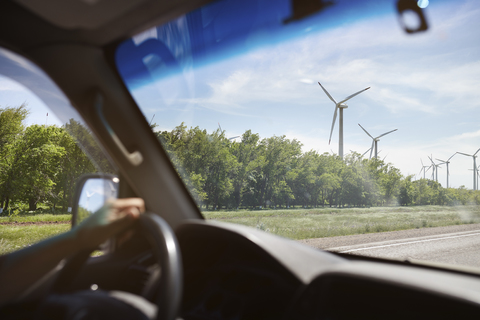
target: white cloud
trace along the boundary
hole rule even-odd
[[[480,90],[476,90],[480,76],[480,62],[454,58],[462,48],[452,47],[452,43],[447,41],[439,42],[436,37],[420,36],[413,38],[403,34],[396,22],[389,17],[369,20],[353,26],[339,28],[320,34],[315,34],[288,44],[281,44],[262,49],[241,58],[234,58],[234,66],[227,77],[210,81],[211,95],[202,101],[202,106],[222,105],[221,111],[228,112],[255,101],[284,102],[299,104],[307,104],[323,98],[317,90],[305,90],[305,84],[315,84],[319,79],[337,100],[366,86],[373,87],[366,99],[389,108],[392,112],[421,111],[427,113],[449,112],[453,104],[471,108],[478,108],[476,103],[480,98]],[[451,33],[460,33],[464,31],[453,23],[464,20],[452,19],[443,22],[449,24]],[[448,50],[448,54],[439,57],[432,54],[439,50]],[[255,64],[255,69],[244,67]],[[443,64],[444,68],[436,67]]]

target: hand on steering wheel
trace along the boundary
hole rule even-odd
[[[109,238],[125,230],[138,220],[152,249],[153,254],[161,269],[161,275],[152,286],[157,292],[155,302],[158,308],[156,319],[169,320],[175,319],[181,300],[181,291],[183,287],[182,266],[180,250],[175,234],[167,223],[157,215],[150,213],[140,214],[144,209],[143,200],[134,198],[132,199],[119,199],[103,207],[72,230],[78,238],[81,249],[69,259],[60,272],[52,288],[53,292],[60,293],[67,292],[72,280],[80,270],[82,266],[88,259],[92,251]]]
[[[145,207],[143,199],[139,198],[127,198],[125,199],[117,199],[108,203],[71,230],[74,233],[80,250],[88,250],[96,248],[108,239],[127,229],[130,226],[140,217],[140,213],[145,211]]]

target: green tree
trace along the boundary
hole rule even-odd
[[[258,156],[257,148],[260,138],[258,134],[254,134],[248,129],[242,136],[240,143],[233,142],[230,149],[233,155],[235,156],[238,163],[238,168],[234,177],[233,178],[233,196],[235,208],[239,208],[241,206],[243,198],[243,193],[248,184],[248,179],[252,174],[254,170],[258,168],[258,163],[256,160]]]
[[[161,132],[160,137],[182,178],[186,179],[187,184],[192,184],[192,181],[196,181],[195,190],[200,199],[208,208],[211,205],[215,210],[223,202],[227,201],[233,189],[232,178],[235,174],[238,164],[235,157],[230,151],[231,143],[219,129],[211,134],[197,127],[188,130],[183,123],[170,132]]]
[[[290,185],[295,198],[295,202],[304,206],[311,205],[316,207],[319,200],[321,189],[320,177],[317,173],[320,163],[320,157],[317,152],[312,150],[305,153],[299,157],[295,168],[287,174],[289,185]]]
[[[83,151],[76,142],[74,138],[63,128],[59,128],[59,130],[55,132],[55,136],[50,137],[51,141],[65,150],[65,152],[60,161],[57,173],[54,179],[55,186],[47,199],[55,210],[56,205],[61,205],[64,209],[73,205],[73,196],[77,181],[80,176],[87,173],[91,173],[97,171],[90,159]],[[69,122],[72,123],[73,119]]]
[[[24,131],[24,121],[28,115],[29,112],[24,103],[21,106],[17,107],[0,108],[0,159],[3,159],[0,162],[0,205],[4,210],[8,209],[9,204],[14,188],[12,184],[13,180],[12,171],[12,166],[15,161],[16,156],[14,147],[17,141],[21,138]]]
[[[259,190],[262,204],[266,207],[272,204],[286,204],[292,195],[290,188],[285,184],[287,173],[295,167],[298,159],[301,154],[301,150],[302,144],[295,139],[290,140],[283,136],[280,137],[275,136],[264,139],[260,142],[259,152],[264,156],[265,160],[262,170],[263,175]]]
[[[23,132],[25,128],[23,122],[26,118],[28,116],[29,112],[24,103],[20,106],[15,108],[15,107],[0,108],[0,151],[7,145],[13,143]]]
[[[55,180],[59,170],[62,158],[65,154],[65,149],[57,144],[57,137],[62,134],[63,129],[53,126],[46,127],[38,125],[32,125],[26,129],[25,133],[17,146],[17,154],[22,153],[15,165],[14,171],[16,176],[14,182],[17,191],[16,198],[22,201],[27,202],[29,206],[29,210],[35,210],[38,203],[52,195],[55,184]]]
[[[323,153],[319,159],[319,165],[316,172],[319,177],[319,183],[321,192],[321,196],[322,206],[327,202],[331,208],[334,205],[338,205],[341,183],[341,178],[340,174],[343,167],[345,165],[339,156],[331,155],[327,153]]]
[[[416,192],[415,187],[412,181],[413,175],[410,175],[401,180],[399,191],[399,201],[400,205],[402,205],[406,206],[414,204],[414,201],[416,196]]]

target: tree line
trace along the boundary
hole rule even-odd
[[[315,151],[302,152],[302,144],[297,140],[279,136],[261,139],[259,135],[247,130],[238,142],[228,139],[220,129],[210,133],[197,127],[188,129],[183,123],[170,131],[156,132],[164,147],[197,203],[206,210],[221,209],[283,207],[353,206],[406,205],[450,205],[475,203],[480,205],[480,192],[468,190],[464,187],[446,189],[436,182],[424,179],[413,181],[413,176],[403,176],[398,168],[381,160],[363,158],[359,153],[349,153],[343,161],[339,156],[326,153],[320,154]],[[17,107],[0,108],[0,207],[5,211],[12,207],[12,203],[32,211],[40,205],[64,211],[71,206],[76,182],[82,174],[99,171],[107,173],[115,173],[114,169],[106,158],[87,128],[73,119],[61,127],[41,125],[24,126],[24,122],[29,113],[25,105]]]
[[[72,119],[62,127],[38,125],[25,126],[24,122],[30,112],[24,104],[18,107],[0,108],[0,206],[5,212],[14,204],[30,211],[35,210],[41,204],[53,209],[58,208],[65,211],[72,206],[72,199],[76,183],[80,175],[100,170],[108,172],[113,171],[109,163],[105,158],[89,131],[80,123]],[[86,156],[84,150],[79,149],[78,142],[94,160],[93,162]],[[93,163],[96,163],[101,168],[96,168]]]
[[[346,155],[343,160],[337,155],[326,153],[320,154],[315,151],[302,152],[302,143],[295,139],[291,140],[283,136],[275,136],[261,139],[259,135],[247,130],[238,142],[229,140],[220,129],[210,133],[197,127],[188,129],[183,123],[170,131],[157,131],[156,134],[174,163],[179,174],[186,183],[192,195],[200,206],[208,210],[247,208],[287,207],[351,206],[362,207],[386,205],[451,205],[476,203],[480,205],[480,192],[467,189],[463,186],[457,189],[451,188],[445,189],[437,182],[427,179],[413,180],[413,175],[403,176],[397,167],[378,159],[368,159],[355,152]]]

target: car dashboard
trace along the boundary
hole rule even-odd
[[[184,262],[184,287],[182,308],[179,316],[183,319],[372,319],[418,319],[433,318],[438,319],[480,317],[480,278],[471,275],[427,269],[423,267],[393,263],[376,263],[343,257],[325,251],[315,250],[292,241],[274,236],[251,228],[213,222],[190,222],[180,227],[177,232]]]
[[[219,233],[209,229],[209,232],[198,236],[190,235],[180,238],[180,244],[184,261],[184,279],[185,283],[183,305],[181,315],[182,319],[258,319],[281,318],[289,304],[293,299],[301,284],[295,277],[258,247],[240,237],[220,237]]]

